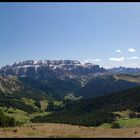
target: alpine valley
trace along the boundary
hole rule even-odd
[[[76,125],[91,126],[100,126],[106,123],[111,125],[111,127],[124,127],[119,124],[119,119],[124,117],[124,112],[128,111],[124,118],[139,118],[140,108],[140,68],[128,68],[122,67],[107,69],[91,63],[82,63],[76,60],[41,60],[37,61],[31,60],[26,61],[12,64],[1,67],[0,72],[0,108],[3,109],[7,116],[14,117],[18,123],[17,124],[30,122],[37,123],[49,122],[54,123],[63,123]]]

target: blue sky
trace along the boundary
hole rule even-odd
[[[79,60],[83,62],[92,62],[98,64],[107,68],[110,67],[122,66],[131,67],[140,67],[140,8],[140,3],[88,3],[63,3],[27,3],[0,3],[0,66],[26,60],[42,60],[49,59],[53,60],[58,59],[66,59]]]

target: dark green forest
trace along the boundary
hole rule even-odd
[[[137,86],[139,87],[129,89],[119,92],[114,93],[109,95],[101,96],[91,99],[85,99],[83,98],[77,101],[67,102],[65,105],[65,106],[58,108],[60,109],[51,114],[46,116],[38,116],[32,119],[31,121],[34,122],[49,122],[62,123],[78,125],[91,126],[98,126],[104,123],[109,123],[114,124],[117,117],[120,117],[119,114],[113,113],[117,111],[122,111],[128,109],[129,109],[135,113],[132,114],[131,112],[130,116],[131,118],[138,117],[140,116],[138,114],[136,117],[135,112],[140,112],[140,86]]]

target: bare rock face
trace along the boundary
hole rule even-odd
[[[27,61],[16,63],[10,66],[11,65],[7,65],[1,68],[0,70],[0,74],[11,75],[22,77],[25,77],[23,76],[39,79],[52,79],[60,77],[69,77],[85,75],[105,72],[105,69],[99,66],[100,65],[95,65],[91,63],[89,63],[81,64],[79,61],[75,60],[41,60],[37,61],[31,60],[27,60]]]

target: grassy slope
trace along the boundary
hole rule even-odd
[[[4,109],[6,114],[9,116],[13,117],[18,121],[22,123],[29,123],[31,118],[32,118],[39,115],[40,116],[47,115],[51,113],[52,112],[37,112],[30,114],[29,114],[26,112],[19,109],[14,109],[10,107],[11,108],[1,107],[0,108]]]
[[[113,76],[117,79],[125,80],[128,81],[133,82],[140,83],[140,75],[136,75],[132,74],[134,75],[130,74],[132,75],[128,74],[120,74]]]
[[[140,118],[135,118],[133,119],[118,119],[117,121],[120,125],[122,128],[126,128],[139,127],[140,125]]]
[[[24,79],[16,77],[12,76],[0,76],[0,106],[6,107],[9,108],[14,108],[18,110],[22,110],[22,111],[30,114],[31,113],[39,112],[46,109],[47,107],[48,101],[49,99],[46,93],[41,90],[43,89],[38,89],[44,86],[45,85],[41,85],[41,83],[37,82],[33,80],[26,79],[25,78],[23,82],[22,80]],[[37,85],[38,83],[40,84],[38,85]],[[19,114],[19,112],[16,113]]]

